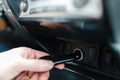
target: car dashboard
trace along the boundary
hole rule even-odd
[[[118,0],[4,0],[2,1],[2,5],[3,11],[2,9],[3,16],[7,23],[10,27],[11,33],[5,36],[12,36],[10,40],[11,41],[9,45],[9,47],[12,43],[12,47],[27,46],[35,49],[40,50],[47,52],[52,55],[60,55],[69,54],[74,51],[82,51],[83,53],[83,58],[81,61],[67,62],[65,64],[65,68],[64,70],[60,70],[56,69],[51,70],[51,75],[49,80],[120,80],[120,70],[119,66],[120,62],[119,57],[120,50],[119,48],[120,44],[119,37],[120,31],[119,12],[120,14],[119,5],[120,1]],[[4,35],[0,34],[1,37],[5,37],[6,38]],[[14,42],[18,45],[13,46]],[[20,36],[19,38],[17,37]],[[17,39],[12,39],[15,38]]]

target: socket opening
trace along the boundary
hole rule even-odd
[[[75,61],[81,61],[83,58],[83,53],[82,49],[77,48],[73,50],[74,55],[75,54],[79,54],[76,56],[77,60]]]

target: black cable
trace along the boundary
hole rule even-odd
[[[43,50],[49,53],[50,53],[48,49],[39,41],[34,38],[29,32],[30,31],[26,31],[28,30],[26,29],[22,26],[20,24],[17,20],[17,18],[13,13],[11,8],[10,7],[9,1],[5,0],[3,0],[3,5],[4,3],[3,7],[5,12],[5,14],[11,23],[15,28],[18,32],[19,34],[20,32],[20,36],[21,35],[35,45],[40,49],[41,49],[42,47]],[[40,47],[41,47],[41,48],[40,48]]]

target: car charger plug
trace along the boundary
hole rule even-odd
[[[72,53],[68,54],[61,55],[55,56],[50,56],[52,55],[42,57],[39,59],[50,60],[54,62],[54,65],[56,65],[68,62],[81,61],[83,59],[83,55],[82,51],[81,51],[78,49],[74,50]]]

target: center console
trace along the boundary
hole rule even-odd
[[[120,80],[120,73],[119,64],[114,51],[109,44],[112,40],[112,31],[110,26],[109,25],[108,16],[105,15],[107,15],[105,1],[101,0],[4,0],[3,2],[3,6],[5,14],[5,15],[15,29],[20,34],[29,41],[33,45],[38,47],[39,49],[49,53],[52,55],[69,54],[74,51],[76,50],[80,50],[83,52],[83,56],[84,56],[82,61],[78,61],[67,63],[66,64],[66,68],[62,71],[55,69],[51,71],[52,76],[51,74],[50,80],[61,80],[59,79],[68,80],[116,80]]]

